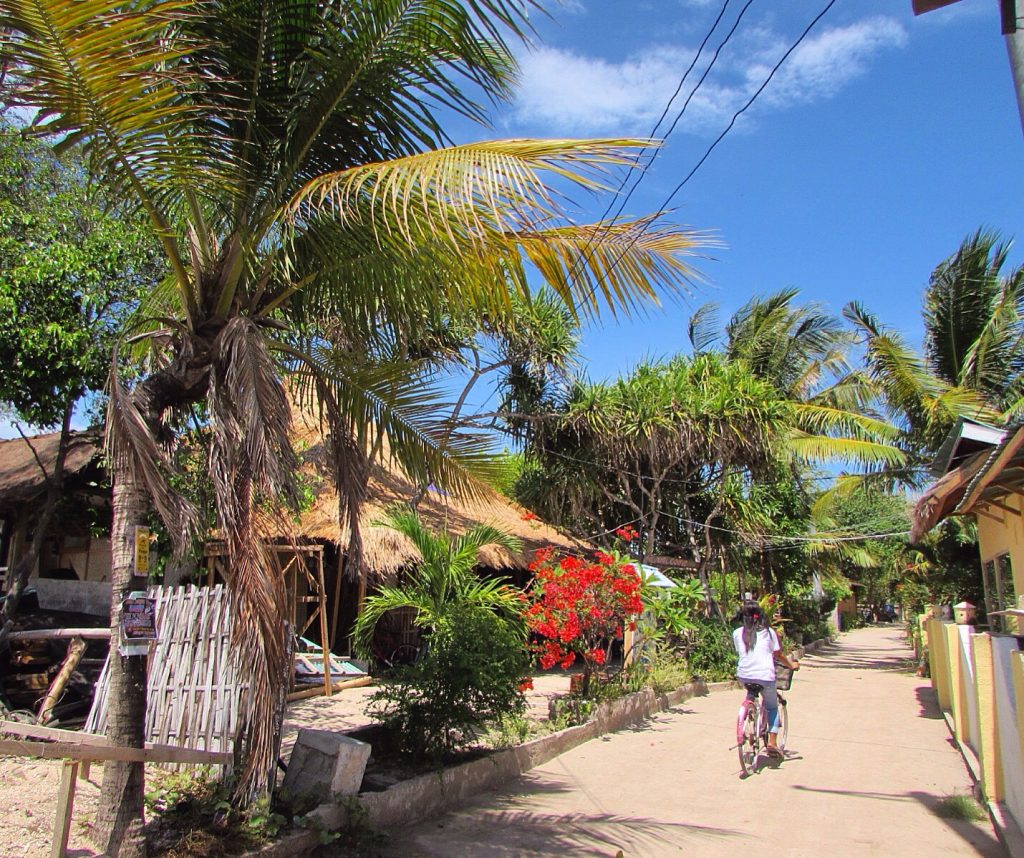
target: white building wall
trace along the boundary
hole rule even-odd
[[[961,669],[965,688],[969,690],[976,688],[973,661],[973,643],[970,635],[974,633],[974,627],[966,625],[959,625],[960,651]],[[967,693],[967,731],[968,743],[976,754],[980,754],[980,735],[977,697],[977,693]]]
[[[1005,803],[1018,824],[1024,823],[1024,768],[1020,765],[1022,753],[1018,728],[1018,704],[1014,690],[1011,655],[1017,651],[1017,641],[1014,637],[992,636],[997,726],[1001,760],[1005,786]]]

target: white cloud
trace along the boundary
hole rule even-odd
[[[903,46],[906,42],[906,34],[902,26],[893,19],[879,17],[865,20],[849,26],[826,30],[816,37],[810,37],[801,44],[781,68],[765,93],[769,104],[784,106],[795,103],[805,103],[835,95],[846,84],[865,73],[870,59],[884,49]],[[762,80],[770,69],[767,64],[751,67],[747,72],[755,80]]]
[[[680,70],[690,59],[674,49],[649,52],[642,57],[618,63],[543,46],[521,60],[523,82],[515,110],[518,119],[576,131],[592,131],[596,129],[635,128],[656,118],[676,85]]]
[[[523,82],[515,108],[515,118],[520,122],[540,124],[559,133],[647,133],[661,113],[692,58],[695,49],[677,45],[661,45],[619,62],[545,46],[521,58]],[[893,18],[873,17],[845,26],[829,28],[808,37],[783,65],[755,106],[762,112],[832,97],[853,79],[865,73],[872,57],[886,49],[902,46],[907,40],[903,27]],[[752,27],[724,50],[717,64],[688,106],[681,129],[696,134],[720,129],[758,87],[789,45],[788,39],[765,27]],[[672,111],[676,112],[704,68],[698,64]],[[701,62],[711,59],[709,51]]]

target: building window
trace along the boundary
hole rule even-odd
[[[993,612],[1016,608],[1016,595],[1013,579],[1011,559],[1009,553],[1004,553],[991,560],[983,562],[983,582],[986,610],[989,615],[989,626],[992,631],[1009,632],[1015,628],[1012,618],[1005,616],[992,616]]]

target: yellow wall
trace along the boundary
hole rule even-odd
[[[1024,517],[1024,498],[1019,495],[1007,495],[1000,501],[1019,511],[1017,515],[1012,514],[994,507],[985,508],[985,514],[979,514],[975,516],[978,528],[980,551],[982,562],[991,560],[1004,553],[1010,553],[1015,591],[1018,595],[1024,595]]]

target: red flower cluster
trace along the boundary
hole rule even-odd
[[[522,514],[521,519],[528,522],[538,521],[539,517],[535,513],[527,511]]]
[[[540,549],[530,567],[536,576],[531,591],[532,602],[527,611],[527,621],[531,630],[544,639],[536,646],[540,664],[545,670],[557,664],[566,669],[578,658],[583,659],[586,674],[605,662],[607,642],[621,635],[624,623],[629,616],[644,611],[640,593],[641,582],[634,567],[615,555],[597,551],[593,562],[572,554],[555,561],[552,549]]]
[[[626,525],[615,530],[615,535],[626,542],[631,542],[635,540],[639,537],[638,531],[631,525]]]

